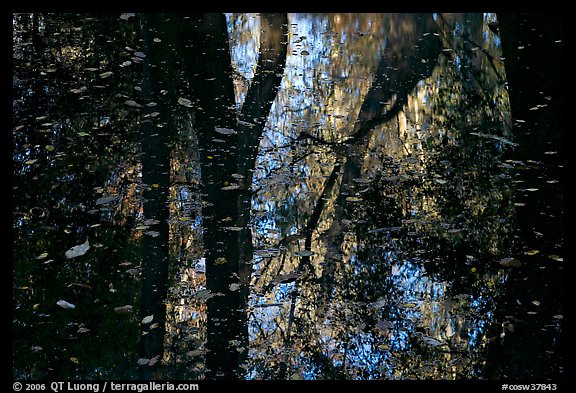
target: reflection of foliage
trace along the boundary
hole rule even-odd
[[[271,254],[257,265],[256,289],[263,292],[254,302],[254,372],[265,379],[277,375],[273,371],[261,372],[258,348],[266,342],[266,355],[291,365],[290,378],[469,378],[489,337],[481,336],[488,321],[483,312],[491,307],[500,277],[491,273],[487,265],[510,249],[511,184],[502,153],[511,143],[507,134],[507,96],[486,53],[498,53],[491,41],[482,41],[489,47],[479,50],[470,43],[477,38],[475,17],[469,25],[456,19],[456,26],[443,22],[444,51],[432,76],[420,83],[408,97],[406,106],[393,119],[373,131],[364,161],[364,173],[344,189],[345,195],[323,194],[331,168],[337,161],[320,148],[304,144],[294,145],[293,153],[283,154],[281,150],[267,150],[268,156],[262,158],[261,168],[265,174],[253,206],[264,211],[256,214],[263,236],[258,241],[262,249],[268,248]],[[304,245],[304,231],[313,208],[320,195],[327,201],[314,235],[310,263],[292,284],[282,284],[282,279],[298,270],[303,262],[290,256]],[[341,131],[340,127],[322,127],[326,122],[322,116],[312,117],[309,109],[302,125],[317,124],[323,139],[338,140],[338,136],[323,133],[326,128]],[[292,339],[287,341],[292,307],[296,309]],[[280,115],[278,121],[292,124],[293,112],[292,116]],[[297,290],[297,301],[293,305],[286,294]],[[345,208],[343,217],[335,205],[343,203]],[[272,293],[267,292],[271,280],[277,282]],[[280,95],[279,102],[292,102],[289,97]],[[280,245],[279,253],[270,248]],[[259,334],[268,337],[262,343]],[[347,107],[345,113],[355,113]]]

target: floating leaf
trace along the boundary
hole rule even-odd
[[[138,57],[142,59],[146,57],[146,53],[145,55],[143,52],[137,51],[139,52],[134,52],[134,56]]]
[[[363,199],[358,197],[352,196],[351,197],[347,197],[346,200],[346,201],[351,202],[359,202],[363,201]]]
[[[437,347],[441,346],[448,345],[446,342],[442,342],[434,338],[426,336],[421,337],[421,339],[427,344],[433,347]]]
[[[79,94],[84,92],[88,89],[87,88],[86,86],[82,86],[82,87],[74,89],[72,89],[69,91],[75,94]]]
[[[125,104],[131,107],[136,107],[138,108],[142,106],[133,100],[127,100],[123,102],[125,103],[123,104]]]
[[[150,361],[149,359],[145,358],[140,358],[137,360],[137,364],[141,366],[148,365]]]
[[[161,41],[161,39],[156,37],[152,40],[156,43],[160,43]]]
[[[31,348],[31,352],[34,353],[38,353],[44,350],[43,349],[41,346],[32,346]]]
[[[525,191],[533,192],[538,191],[538,188],[529,188],[525,189]]]
[[[128,60],[129,61],[125,61],[119,65],[121,66],[119,67],[126,67],[132,64],[132,62]]]
[[[70,357],[70,361],[76,364],[79,364],[79,360],[75,357]]]
[[[448,181],[443,179],[437,178],[436,177],[435,182],[441,185],[443,185],[447,183],[448,183]]]
[[[522,262],[514,258],[510,258],[504,258],[498,261],[499,264],[505,267],[520,267],[523,265]]]
[[[236,283],[233,283],[229,285],[229,288],[231,291],[235,291],[239,289],[240,287],[240,285]]]
[[[240,186],[236,184],[234,184],[224,187],[222,187],[221,190],[225,190],[226,191],[231,190],[235,190],[240,188]]]
[[[54,151],[55,150],[54,146],[50,145],[45,146],[45,149],[50,152]]]
[[[107,196],[99,198],[96,201],[96,205],[102,205],[110,203],[116,201],[118,198],[118,196],[112,195],[108,196]]]
[[[238,232],[242,230],[242,227],[230,226],[232,227],[226,227],[224,228],[228,231]]]
[[[215,127],[215,131],[223,135],[230,135],[237,134],[237,131],[233,130],[234,129],[225,128]]]
[[[88,251],[90,247],[88,239],[84,242],[85,243],[75,246],[74,246],[67,251],[66,251],[65,255],[67,259],[75,258],[84,255]]]
[[[145,230],[149,228],[148,226],[144,225],[139,225],[134,229],[139,230]]]
[[[75,305],[70,303],[66,301],[61,299],[62,300],[57,301],[57,303],[56,304],[62,308],[67,309],[73,309],[76,307]]]
[[[196,294],[197,298],[201,300],[207,300],[212,297],[217,296],[208,289],[204,289],[199,291]]]
[[[114,308],[114,312],[120,315],[128,315],[133,313],[133,306],[131,305],[126,305],[124,306],[116,307]]]
[[[315,254],[311,251],[307,250],[303,250],[301,251],[297,251],[295,254],[295,256],[302,257],[309,257]]]
[[[417,306],[417,304],[416,303],[408,302],[409,303],[405,303],[401,305],[402,307],[407,308],[413,308]]]
[[[108,71],[108,72],[101,73],[99,76],[104,79],[105,78],[107,78],[114,74],[113,73],[112,71]]]
[[[536,306],[540,306],[541,304],[539,301],[535,300],[531,302],[532,304]]]
[[[526,251],[525,254],[531,256],[538,254],[541,251],[537,250],[533,249],[533,250]]]
[[[160,355],[158,355],[150,359],[149,363],[147,364],[150,366],[154,366],[160,359]]]
[[[186,353],[187,356],[194,357],[202,355],[208,352],[207,351],[207,350],[203,348],[200,348],[193,350]]]
[[[45,259],[48,255],[48,254],[49,253],[45,252],[41,254],[36,257],[37,260]]]
[[[30,159],[32,160],[28,160],[23,164],[27,165],[31,165],[37,162],[39,160],[35,159]]]
[[[160,221],[155,219],[148,219],[144,221],[144,225],[155,225],[160,223]]]
[[[306,50],[302,50],[304,51],[301,51],[301,55],[305,56],[310,54],[311,53]]]
[[[557,255],[549,255],[548,258],[556,261],[563,262],[563,257],[561,257]]]
[[[149,316],[144,317],[141,322],[143,324],[148,324],[152,322],[154,317],[153,315],[149,315]]]
[[[157,231],[148,231],[143,234],[150,236],[154,238],[159,236],[161,234]]]
[[[178,104],[183,105],[183,106],[191,108],[192,106],[192,102],[188,99],[181,97],[177,100]]]
[[[380,349],[385,350],[389,350],[390,348],[390,346],[385,344],[381,344],[377,346]]]
[[[119,18],[123,20],[128,20],[130,18],[135,16],[135,13],[122,13],[120,17]]]
[[[85,132],[80,132],[76,135],[82,136],[80,137],[85,137],[91,135]]]
[[[222,265],[227,263],[227,262],[226,258],[222,257],[220,257],[216,259],[215,264],[218,265]]]

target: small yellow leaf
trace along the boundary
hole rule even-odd
[[[215,264],[218,265],[226,264],[227,261],[226,258],[222,257],[220,257],[216,259]]]
[[[159,188],[159,184],[155,183],[151,185],[153,186],[151,187],[155,188]]]
[[[377,346],[379,347],[378,348],[385,350],[389,350],[390,348],[390,346],[385,344],[381,344]]]
[[[55,150],[54,146],[50,145],[47,145],[45,148],[46,150],[51,152]]]
[[[31,165],[37,162],[37,159],[30,159],[32,160],[28,160],[24,163],[27,165]]]
[[[70,361],[76,364],[79,364],[79,360],[75,357],[70,357]]]
[[[211,159],[210,160],[214,158],[211,156],[207,156],[207,159]]]
[[[34,304],[32,308],[34,309],[32,310],[37,310],[39,308],[40,304]]]
[[[49,255],[47,254],[49,253],[45,252],[41,254],[36,257],[36,259],[41,260],[39,259],[44,259]]]
[[[476,273],[477,270],[476,267],[472,267],[471,270],[472,273]]]
[[[413,308],[417,306],[415,303],[406,303],[402,305],[403,307],[408,308]]]
[[[80,132],[76,135],[82,136],[80,137],[85,137],[91,135],[85,132]]]
[[[539,253],[539,250],[528,250],[530,251],[526,251],[525,254],[530,256],[535,255]]]

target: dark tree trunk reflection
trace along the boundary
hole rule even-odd
[[[170,166],[171,136],[175,134],[174,127],[173,108],[175,104],[174,95],[174,56],[172,52],[173,40],[173,31],[168,23],[162,19],[161,15],[147,15],[143,27],[144,48],[147,55],[144,61],[144,78],[142,87],[144,102],[142,103],[143,119],[141,123],[142,166],[142,180],[145,186],[143,207],[145,219],[153,223],[150,228],[158,234],[143,236],[143,280],[140,319],[152,316],[158,327],[154,324],[142,324],[142,331],[140,353],[141,358],[154,359],[153,366],[140,366],[140,375],[144,380],[159,376],[154,374],[160,365],[164,350],[165,320],[169,257],[169,230],[168,226],[169,210],[167,197],[170,184]],[[159,37],[162,41],[162,46],[152,40]],[[159,112],[158,117],[149,117],[151,112]],[[145,105],[151,103],[156,102],[153,106]],[[169,92],[162,95],[161,91]]]

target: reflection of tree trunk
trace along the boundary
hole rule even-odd
[[[142,87],[144,104],[153,101],[158,102],[155,107],[142,106],[144,111],[161,113],[158,117],[144,119],[141,124],[142,170],[142,180],[145,186],[143,207],[145,218],[160,222],[152,227],[160,234],[154,237],[145,234],[142,239],[143,249],[143,283],[141,305],[141,318],[152,315],[158,327],[152,329],[153,324],[143,325],[140,343],[140,357],[150,359],[156,357],[161,360],[164,349],[165,322],[168,272],[168,249],[169,231],[168,227],[169,211],[167,201],[170,176],[170,140],[173,133],[173,119],[171,113],[173,103],[170,94],[163,96],[160,90],[174,91],[172,58],[167,48],[170,37],[167,33],[168,26],[157,16],[146,16],[143,33],[145,51],[147,55],[144,61],[144,78]],[[161,362],[157,361],[154,366],[140,366],[140,376],[143,380],[160,376],[154,375]],[[153,43],[154,37],[161,37],[163,45]]]
[[[516,196],[527,204],[517,215],[518,238],[525,244],[540,251],[539,255],[559,254],[557,247],[563,240],[563,229],[559,219],[562,215],[562,190],[545,183],[547,179],[562,179],[560,165],[564,162],[562,138],[563,92],[559,89],[562,78],[562,44],[556,41],[563,39],[562,18],[552,14],[498,14],[499,26],[508,84],[511,110],[514,121],[514,141],[519,144],[511,158],[518,160],[530,159],[540,163],[540,170],[520,171],[518,180],[523,180],[522,188],[534,187],[539,189],[537,196],[524,197],[521,189]],[[527,260],[523,267],[510,272],[501,304],[496,313],[493,334],[498,335],[497,329],[504,323],[507,327],[503,340],[492,343],[488,358],[487,377],[540,380],[561,378],[562,357],[561,353],[562,337],[552,326],[557,322],[553,315],[562,314],[563,283],[561,267],[545,257],[539,260],[537,256]],[[533,300],[541,302],[535,315],[526,314],[533,309]],[[545,151],[557,153],[545,155]],[[538,233],[546,235],[540,238]]]
[[[257,68],[244,102],[240,115],[238,149],[238,174],[243,176],[241,181],[242,189],[238,196],[238,208],[239,214],[238,225],[241,229],[239,234],[240,250],[240,267],[241,295],[245,305],[248,301],[250,277],[252,268],[253,250],[251,223],[251,206],[252,194],[250,190],[258,149],[265,124],[283,76],[287,52],[288,19],[286,14],[261,14],[260,21],[260,47]],[[247,313],[243,313],[244,323],[248,329]],[[246,341],[243,346],[248,345],[246,332]]]
[[[247,300],[252,258],[252,235],[250,229],[251,194],[250,189],[259,144],[264,126],[281,81],[287,52],[287,16],[283,14],[262,15],[260,52],[256,73],[246,97],[238,123],[235,110],[231,62],[225,18],[222,14],[204,14],[185,19],[180,23],[181,31],[187,39],[181,48],[195,103],[194,123],[198,131],[203,188],[205,203],[202,210],[206,264],[207,287],[213,296],[208,301],[208,336],[206,362],[206,378],[231,379],[237,378],[240,370],[239,366],[247,351],[248,331],[245,309]],[[243,176],[239,181],[234,174]]]
[[[441,47],[440,39],[434,34],[437,30],[436,24],[431,15],[411,14],[403,18],[411,18],[411,25],[415,27],[407,34],[397,37],[393,36],[388,42],[377,70],[375,79],[365,98],[351,137],[343,148],[342,156],[345,160],[341,177],[340,187],[334,208],[334,219],[331,226],[322,236],[328,248],[328,256],[338,255],[338,248],[334,245],[339,243],[343,229],[342,221],[347,205],[347,197],[355,193],[354,179],[361,177],[361,169],[374,128],[394,118],[407,102],[407,98],[418,82],[430,76],[434,70]],[[320,293],[329,295],[335,269],[334,259],[329,257],[324,267],[321,282],[323,287]],[[328,297],[324,303],[328,304]]]
[[[238,284],[239,264],[238,232],[227,228],[237,226],[238,219],[237,202],[238,189],[225,189],[236,182],[232,175],[236,172],[237,152],[237,135],[228,131],[236,128],[236,114],[234,110],[234,90],[232,78],[232,69],[225,18],[223,14],[202,14],[180,19],[179,25],[183,40],[180,48],[193,96],[194,125],[198,134],[202,183],[204,198],[202,210],[203,241],[206,261],[206,285],[212,296],[207,301],[207,336],[206,379],[234,379],[237,375],[239,360],[238,343],[243,341],[242,316],[242,304],[239,292],[234,286]]]

